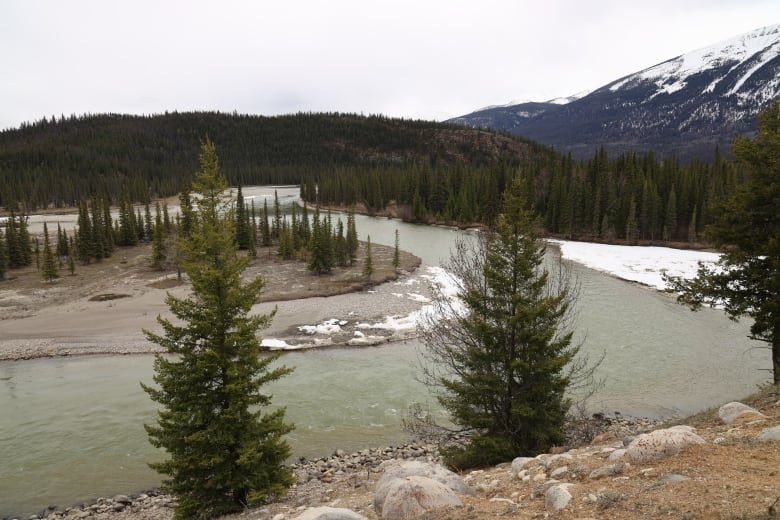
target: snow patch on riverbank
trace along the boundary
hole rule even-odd
[[[693,278],[696,274],[699,262],[714,263],[720,258],[720,254],[706,251],[684,250],[653,246],[624,246],[560,240],[548,240],[560,247],[563,258],[622,279],[637,282],[661,290],[667,288],[662,275],[680,276],[686,278]]]
[[[446,319],[465,314],[466,307],[458,297],[462,285],[452,274],[442,267],[425,267],[419,274],[393,284],[406,287],[428,285],[430,293],[437,295],[433,299],[419,292],[388,292],[390,296],[419,303],[421,307],[406,314],[389,315],[375,320],[347,320],[332,318],[315,325],[298,325],[297,330],[309,337],[288,340],[268,338],[262,341],[262,346],[274,350],[297,350],[334,345],[364,346],[402,340],[415,336],[420,325],[433,320]],[[549,241],[559,247],[563,258],[622,279],[639,283],[661,290],[665,289],[663,274],[688,278],[695,276],[699,262],[714,263],[720,258],[719,253],[658,247],[626,246],[555,240]]]

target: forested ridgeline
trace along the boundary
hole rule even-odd
[[[301,195],[309,202],[347,206],[362,204],[369,213],[380,212],[393,203],[394,213],[411,222],[492,223],[502,206],[502,193],[516,175],[525,179],[546,231],[572,238],[612,241],[697,241],[724,195],[732,192],[743,177],[738,167],[714,151],[712,161],[681,164],[677,160],[630,153],[609,158],[604,150],[595,151],[592,160],[581,162],[529,141],[493,132],[431,122],[349,114],[301,114],[271,117],[202,112],[139,116],[109,114],[44,120],[0,133],[0,206],[24,214],[46,207],[76,206],[85,199],[100,198],[118,206],[123,198],[142,203],[178,193],[188,177],[198,168],[194,158],[205,136],[215,142],[223,159],[223,169],[231,185],[282,184],[302,183]]]
[[[528,141],[486,131],[439,123],[347,114],[300,114],[270,117],[204,112],[142,116],[111,114],[51,118],[0,132],[0,207],[27,213],[46,207],[77,206],[80,201],[96,197],[107,198],[115,204],[125,192],[136,202],[142,203],[154,198],[174,195],[180,191],[183,179],[190,177],[198,167],[196,159],[201,142],[208,136],[217,146],[230,185],[297,184],[306,176],[346,168],[357,172],[369,167],[382,169],[390,165],[437,163],[475,165],[499,161],[516,164],[539,147]]]

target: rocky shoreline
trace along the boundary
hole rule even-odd
[[[421,461],[438,464],[442,462],[439,450],[441,446],[465,442],[469,433],[460,433],[449,436],[443,443],[418,441],[396,446],[368,448],[349,454],[337,448],[331,455],[312,459],[302,459],[290,465],[296,477],[296,482],[283,499],[268,506],[252,510],[251,518],[277,520],[288,518],[287,514],[327,502],[339,501],[333,493],[333,485],[346,483],[353,489],[365,488],[380,475],[383,464],[389,461]],[[138,493],[128,494],[118,494],[112,497],[103,497],[69,507],[50,506],[34,514],[6,517],[1,520],[120,520],[132,519],[155,520],[167,520],[173,517],[174,497],[162,493],[159,487]],[[595,437],[608,432],[618,438],[653,430],[660,422],[644,419],[635,419],[616,417],[607,417],[597,414],[592,417],[572,422],[567,430],[567,443],[571,446],[586,445]]]

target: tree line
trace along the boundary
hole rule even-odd
[[[189,236],[193,204],[186,186],[180,194],[181,209],[172,218],[166,201],[155,201],[153,217],[150,202],[135,207],[126,192],[121,196],[116,218],[112,217],[110,200],[97,198],[79,202],[77,224],[70,234],[58,224],[55,240],[51,240],[46,222],[42,237],[30,237],[26,218],[12,213],[6,219],[4,229],[0,226],[0,280],[4,279],[8,271],[29,266],[34,263],[48,281],[58,277],[59,271],[66,263],[72,275],[77,265],[85,265],[111,257],[119,247],[129,247],[144,243],[152,244],[151,267],[162,270],[174,263],[178,267],[174,244],[177,238]],[[239,185],[235,202],[235,238],[238,250],[245,250],[250,258],[256,258],[258,247],[274,248],[281,259],[303,261],[313,274],[327,274],[335,267],[347,267],[355,264],[359,247],[354,208],[348,212],[345,224],[339,216],[334,223],[330,211],[322,215],[317,207],[311,213],[306,203],[299,209],[293,204],[286,216],[275,191],[273,206],[270,211],[266,200],[259,211],[253,201],[247,205]]]
[[[515,177],[522,179],[544,228],[549,233],[577,239],[610,241],[647,242],[674,241],[697,242],[712,219],[713,208],[743,181],[744,176],[738,164],[725,160],[716,149],[711,162],[694,161],[683,165],[672,158],[659,159],[653,154],[625,153],[611,159],[602,147],[588,162],[575,161],[550,149],[540,151],[521,164],[499,162],[477,166],[427,162],[388,168],[337,168],[306,177],[301,186],[301,196],[305,200],[343,206],[362,205],[368,213],[381,212],[391,205],[402,219],[413,222],[439,222],[455,224],[492,224],[502,208],[502,195]]]

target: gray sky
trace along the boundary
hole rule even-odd
[[[678,55],[763,26],[780,23],[780,3],[776,0],[515,0],[385,0],[277,0],[273,1],[191,0],[0,0],[0,130],[54,115],[112,112],[146,114],[177,110],[211,110],[268,115],[307,111],[335,111],[442,120],[486,106],[517,100],[545,100],[591,89]]]

